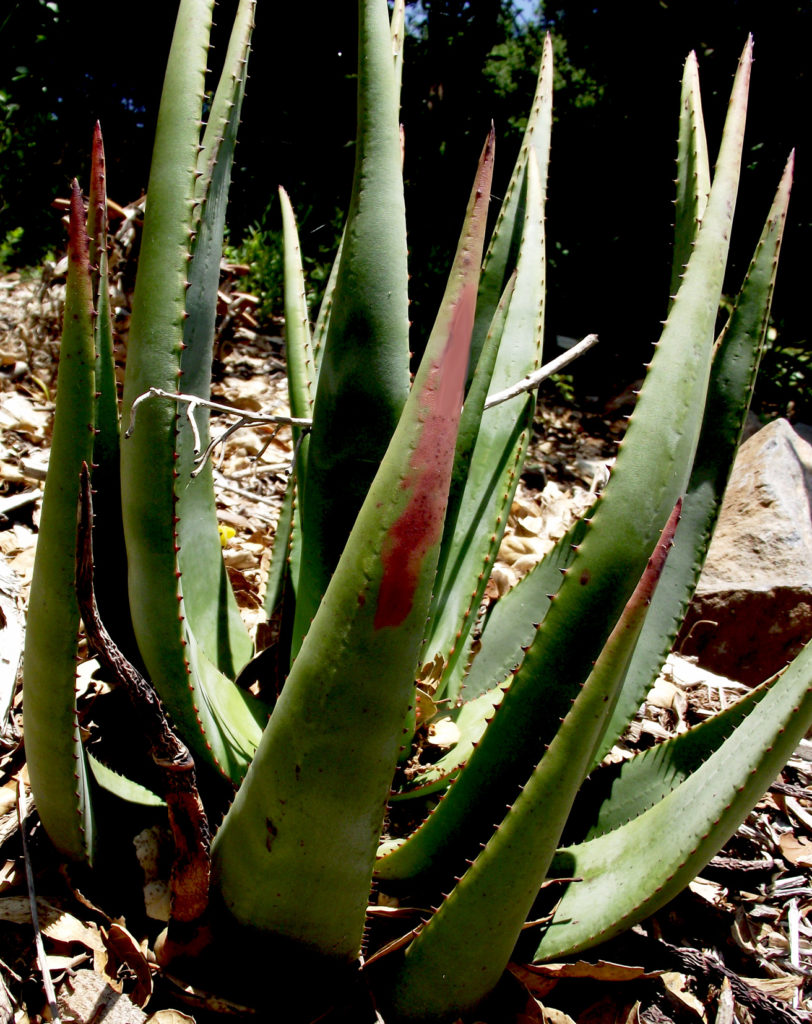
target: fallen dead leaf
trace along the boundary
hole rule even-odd
[[[792,1001],[793,996],[803,983],[803,978],[792,976],[783,976],[767,978],[741,978],[750,986],[764,993],[788,1002]]]
[[[602,961],[591,962],[580,961],[573,963],[556,963],[537,965],[527,965],[509,964],[511,972],[529,988],[534,978],[548,978],[559,980],[566,978],[588,978],[604,982],[623,982],[643,978],[654,978],[659,976],[661,972],[648,972],[642,967]]]
[[[575,1021],[566,1013],[557,1009],[545,1006],[542,1011],[545,1024],[575,1024]]]
[[[195,1024],[194,1018],[174,1009],[162,1009],[150,1015],[147,1019],[146,1024]]]
[[[17,861],[8,860],[0,868],[0,893],[9,889],[22,885],[25,879],[20,863]]]
[[[215,1013],[220,1013],[232,1015],[239,1015],[245,1018],[249,1018],[257,1015],[259,1011],[255,1008],[229,1000],[225,998],[195,987],[164,971],[162,976],[176,991],[178,999],[190,1006]]]
[[[673,683],[661,677],[659,677],[646,697],[647,703],[666,710],[673,708],[675,700],[680,691],[678,687]]]
[[[4,429],[14,430],[29,436],[33,440],[39,441],[44,438],[51,416],[50,412],[35,407],[25,396],[18,392],[6,392],[0,400],[0,424]]]
[[[639,1024],[640,1018],[641,1003],[637,1000],[630,1009],[624,1024]]]
[[[665,972],[662,976],[661,981],[665,988],[668,999],[679,1009],[692,1015],[694,1019],[706,1022],[707,1018],[705,1006],[690,990],[687,976],[678,972]]]
[[[808,831],[812,832],[812,812],[801,804],[799,800],[788,795],[785,799],[785,804],[787,809]]]
[[[714,1024],[734,1024],[735,1018],[735,1002],[733,993],[729,979],[726,976],[723,980],[718,1000],[717,1012]]]
[[[699,876],[689,883],[690,891],[712,906],[723,906],[727,891],[723,886],[716,882],[710,881]]]
[[[72,956],[68,955],[46,954],[46,964],[49,970],[53,974],[58,974],[62,971],[69,969],[73,970],[80,964],[90,959],[87,952]]]
[[[787,832],[780,837],[779,844],[782,854],[791,864],[806,867],[812,867],[812,844],[804,837],[796,837],[792,832]]]
[[[607,994],[578,1014],[578,1024],[627,1024],[634,1005],[633,1001],[628,999],[619,1002],[616,996]]]
[[[3,815],[15,809],[17,800],[16,795],[16,785],[8,784],[0,788],[0,815]]]
[[[429,694],[419,687],[415,687],[415,707],[416,725],[419,726],[432,719],[437,711],[437,706]]]
[[[537,536],[542,532],[544,524],[543,517],[537,513],[536,514],[522,515],[517,518],[517,534],[527,536]]]
[[[261,552],[252,550],[247,545],[238,549],[224,551],[223,557],[225,563],[229,569],[243,570],[258,567],[260,559]]]
[[[522,1008],[517,1010],[512,1020],[512,1024],[544,1024],[549,1019],[545,1014],[545,1010],[541,1003],[531,996],[533,995],[527,994],[526,1002]]]
[[[83,923],[69,913],[38,899],[37,910],[41,932],[52,941],[68,944],[77,942],[92,951],[104,949],[104,944],[98,929],[95,925]],[[27,897],[17,896],[0,897],[0,919],[9,923],[31,925],[30,907]]]
[[[119,979],[121,966],[127,967],[135,978],[134,988],[128,994],[134,1003],[143,1009],[148,1003],[153,991],[152,972],[136,939],[121,925],[114,923],[107,929],[102,929],[106,953],[94,957],[95,968],[105,974],[113,988],[120,992],[123,988]]]

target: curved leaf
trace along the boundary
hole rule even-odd
[[[95,357],[92,290],[84,210],[79,185],[73,182],[70,213],[68,277],[51,452],[29,601],[24,660],[24,690],[26,754],[30,779],[40,817],[55,847],[74,860],[93,861],[94,829],[87,777],[87,767],[76,718],[75,683],[79,612],[74,586],[76,547],[76,516],[82,462],[91,462],[94,439],[95,393]]]
[[[812,647],[808,646],[754,707],[733,734],[692,774],[663,799],[625,825],[582,844],[568,847],[558,852],[551,871],[554,876],[580,879],[566,885],[552,923],[538,944],[534,959],[540,961],[566,955],[607,939],[649,915],[675,896],[727,841],[785,763],[812,723]],[[664,750],[664,759],[673,758],[681,747],[677,742]]]
[[[484,152],[442,308],[400,422],[259,745],[254,762],[216,838],[213,849],[214,867],[226,907],[239,922],[283,935],[337,960],[353,960],[359,951],[376,848],[401,740],[402,724],[413,695],[414,674],[438,556],[465,378],[492,171],[492,137]],[[330,899],[311,899],[315,892],[330,893]]]

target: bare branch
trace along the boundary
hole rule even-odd
[[[571,362],[593,347],[598,341],[598,335],[589,333],[585,338],[553,360],[541,367],[518,382],[503,390],[489,395],[485,401],[484,408],[488,409],[507,401],[523,393],[536,389],[546,379],[559,372]]]
[[[123,437],[129,438],[134,430],[137,409],[144,400],[151,397],[156,397],[187,405],[186,415],[193,434],[193,448],[195,455],[195,468],[190,475],[194,478],[199,475],[215,449],[222,444],[238,430],[250,424],[273,425],[276,429],[266,443],[270,445],[280,426],[298,427],[307,431],[312,425],[312,420],[293,417],[281,414],[260,414],[236,409],[232,407],[196,396],[182,393],[173,393],[153,387],[133,401],[130,412],[130,423]],[[196,409],[201,407],[223,414],[236,417],[235,422],[211,439],[205,449],[201,454],[202,441],[200,431],[194,415]],[[257,458],[265,451],[264,447]]]
[[[188,403],[190,414],[192,409],[199,406],[221,413],[237,417],[245,423],[262,424],[274,424],[294,426],[306,429],[312,426],[312,419],[293,417],[281,414],[262,414],[239,410],[227,405],[184,393],[173,393],[153,387],[133,401],[130,411],[130,423],[125,433],[125,438],[129,438],[134,430],[137,407],[148,398],[157,397],[176,402]],[[195,431],[198,445],[200,435]]]
[[[248,425],[265,425],[298,427],[304,432],[312,427],[312,419],[294,417],[281,414],[264,414],[238,410],[227,405],[184,393],[173,393],[153,387],[133,401],[130,412],[130,423],[123,437],[129,438],[134,430],[137,409],[147,398],[156,397],[187,405],[186,415],[192,428],[195,457],[195,468],[192,473],[193,477],[198,476],[215,449],[222,444],[238,430]],[[488,396],[483,409],[488,409],[507,401],[521,394],[538,388],[542,382],[557,373],[597,343],[598,335],[590,334],[561,355],[506,389]],[[235,421],[219,434],[213,437],[202,452],[201,434],[194,414],[197,408],[205,408],[215,412],[235,417]],[[267,443],[275,437],[275,432]]]

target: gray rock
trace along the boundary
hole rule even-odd
[[[812,636],[812,444],[802,438],[785,419],[773,421],[748,439],[739,450],[703,573],[676,647],[684,655],[695,655],[703,666],[730,678],[754,685],[783,668]]]

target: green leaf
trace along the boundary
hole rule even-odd
[[[706,208],[711,185],[709,158],[703,118],[696,55],[692,50],[685,63],[682,85],[677,166],[677,185],[675,219],[675,238],[670,291],[671,296],[676,295]]]
[[[133,433],[122,445],[122,511],[130,565],[129,588],[133,623],[140,651],[151,680],[183,736],[198,755],[237,782],[247,769],[265,714],[249,694],[235,687],[218,669],[223,663],[236,672],[251,650],[231,597],[216,529],[210,475],[189,479],[190,439],[173,403],[152,399],[141,404]],[[229,164],[213,158],[220,153],[219,126],[205,137],[203,151],[214,160],[199,177],[198,163],[206,54],[211,20],[211,0],[182,0],[167,69],[158,120],[131,325],[123,404],[127,415],[135,399],[154,386],[173,393],[180,383],[207,394],[209,367],[200,350],[210,344],[212,285],[219,263],[218,235],[222,221],[214,206],[224,204]],[[225,98],[216,100],[213,108],[234,121],[241,89],[252,5],[244,2],[235,27],[230,59],[241,71],[225,66]],[[202,220],[196,214],[205,178],[208,197]],[[187,318],[187,281],[194,313]],[[197,228],[201,233],[192,259],[192,242]],[[243,652],[234,649],[235,638],[242,635]]]
[[[786,762],[812,723],[812,647],[808,646],[758,702],[753,701],[746,719],[697,770],[656,804],[624,825],[585,843],[567,847],[557,854],[551,875],[579,879],[557,889],[563,894],[552,923],[539,941],[534,960],[542,961],[573,953],[607,939],[656,911],[683,889],[726,842]],[[662,758],[661,774],[666,774],[671,761],[678,773],[681,744],[689,742],[681,737],[652,756]]]
[[[130,803],[145,806],[165,806],[165,801],[142,785],[119,774],[92,755],[88,755],[88,762],[94,779],[99,786],[117,797]]]
[[[107,237],[107,205],[104,152],[100,128],[97,123],[94,131],[88,216],[89,256],[96,314],[95,323],[96,364],[95,369],[95,426],[96,430],[92,461],[93,485],[96,495],[94,522],[94,542],[97,556],[94,574],[96,596],[102,618],[118,645],[131,658],[137,658],[137,649],[131,623],[127,586],[127,562],[121,515],[120,450],[120,428],[108,270]]]
[[[210,398],[214,336],[225,218],[232,164],[246,78],[246,71],[256,0],[240,0],[226,57],[207,123],[193,181],[196,204],[192,256],[188,271],[183,338],[178,389],[205,399]],[[211,465],[196,474],[195,436],[185,409],[175,409],[176,420],[175,513],[177,520],[178,567],[187,623],[210,661],[232,680],[252,654],[253,644],[245,628],[224,566],[216,514]],[[209,443],[209,411],[202,407],[195,410],[203,451]]]
[[[752,47],[748,41],[735,80],[714,183],[704,221],[683,282],[668,318],[609,483],[600,498],[578,551],[495,716],[459,777],[427,820],[405,843],[379,861],[376,871],[381,878],[402,879],[445,871],[473,852],[501,811],[534,769],[588,675],[643,570],[669,514],[686,487],[697,442],[712,353],[715,319],[720,299],[739,173]]]
[[[402,411],[409,390],[409,365],[406,234],[398,114],[399,92],[395,76],[388,8],[384,0],[362,0],[360,7],[360,43],[356,159],[353,189],[317,387],[306,477],[308,498],[302,510],[302,573],[298,584],[294,644],[295,653],[314,615]]]
[[[591,673],[537,767],[488,842],[431,919],[422,928],[408,948],[394,981],[392,999],[397,1019],[419,1021],[451,1019],[473,1008],[492,990],[504,970],[554,854],[570,807],[589,765],[592,750],[600,737],[607,704],[611,705],[645,617],[646,611],[672,542],[680,505],[676,506],[656,550]]]
[[[680,627],[699,578],[740,441],[766,337],[776,270],[789,199],[793,161],[791,157],[785,170],[759,242],[732,313],[716,345],[702,427],[684,505],[676,546],[654,599],[647,621],[596,760],[600,760],[624,731],[659,673]]]
[[[717,748],[725,741],[769,690],[769,684],[763,684],[736,703],[683,734],[650,748],[626,761],[603,764],[590,775],[578,795],[567,823],[564,845],[568,846],[595,838],[623,825],[655,805],[700,767]]]
[[[465,379],[492,170],[492,138],[483,155],[443,305],[400,422],[262,738],[251,769],[214,841],[213,864],[225,905],[238,922],[283,935],[337,960],[350,961],[358,955],[376,849],[401,739],[402,724],[413,695],[414,675],[438,556]],[[313,900],[317,892],[330,893],[329,900]]]
[[[26,751],[30,779],[40,817],[55,847],[72,859],[92,862],[94,851],[94,826],[87,779],[87,767],[76,718],[75,681],[79,612],[74,587],[77,513],[81,464],[92,459],[95,411],[95,358],[92,290],[84,209],[78,184],[74,180],[71,197],[68,275],[52,443],[28,607],[24,665],[24,688]]]
[[[530,151],[526,171],[526,197],[520,258],[503,316],[497,311],[493,330],[488,338],[466,399],[464,429],[457,450],[454,475],[465,478],[463,487],[451,506],[423,658],[430,661],[439,653],[447,663],[446,684],[440,691],[455,699],[464,662],[460,663],[505,528],[531,434],[535,397],[525,393],[483,412],[486,394],[515,382],[540,365],[543,327],[545,250],[543,192],[534,151]]]

